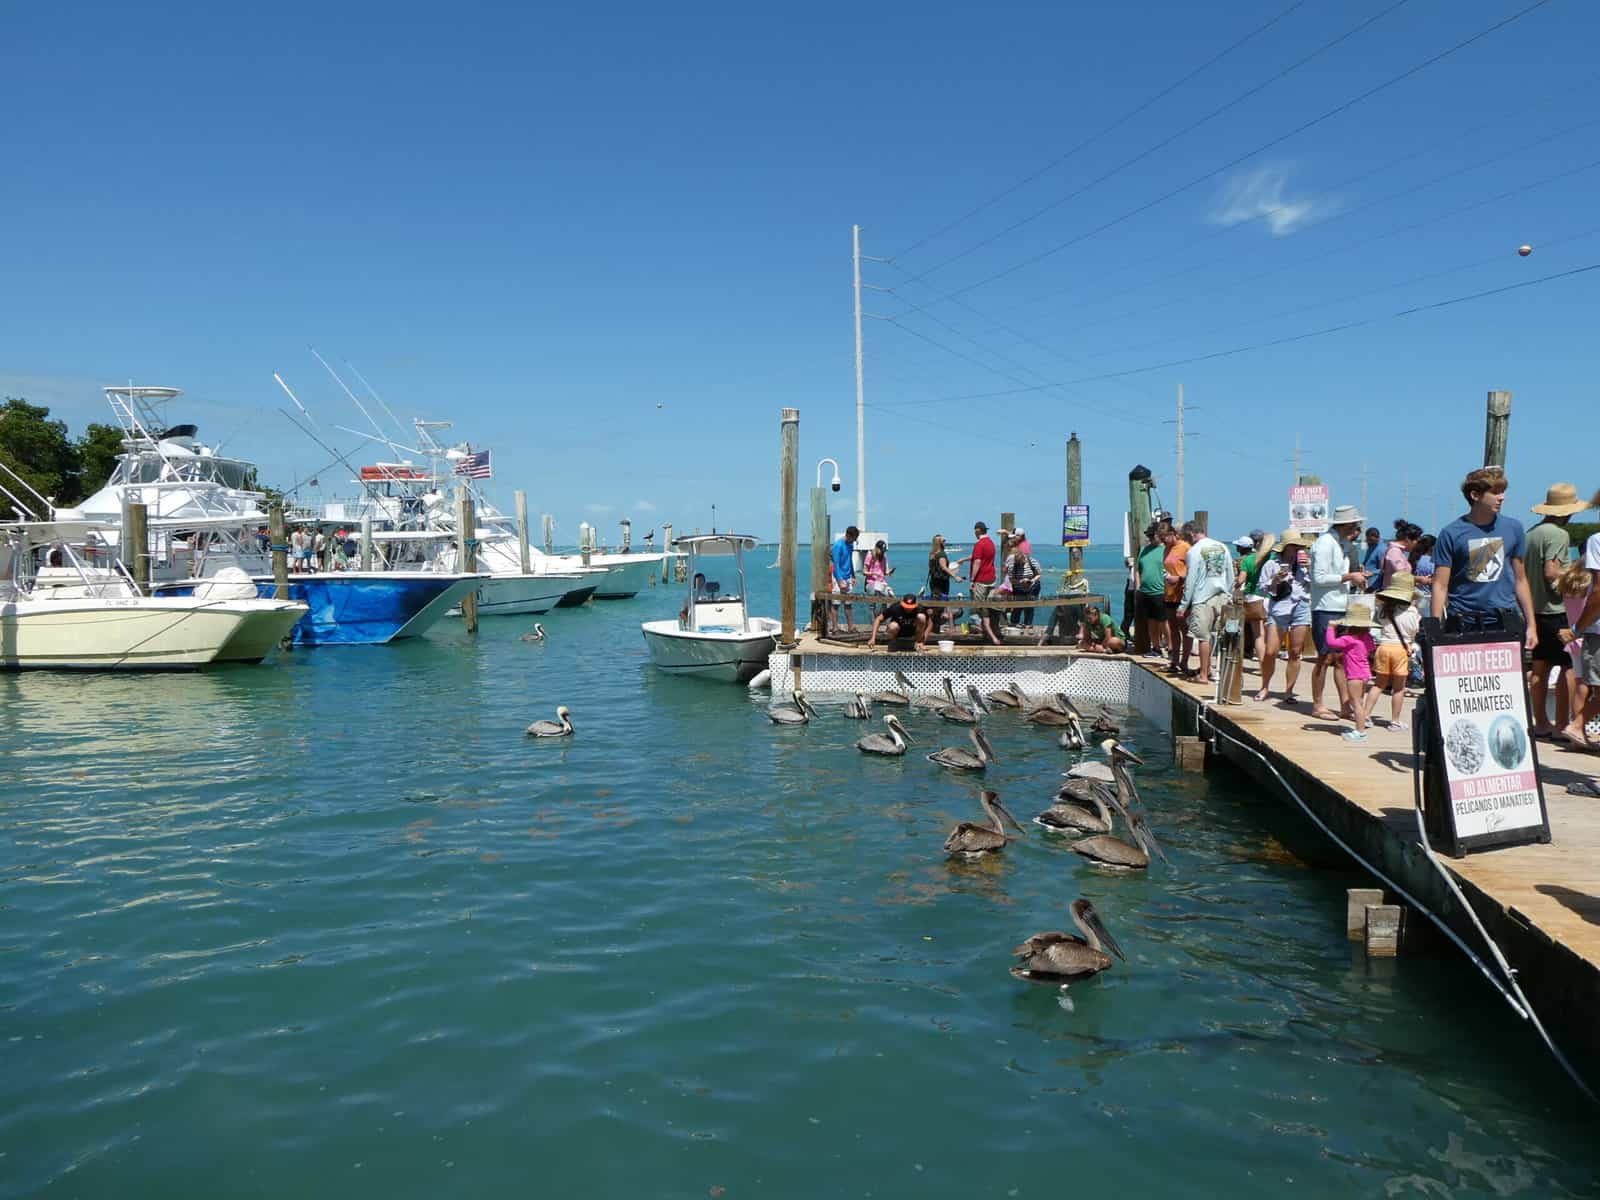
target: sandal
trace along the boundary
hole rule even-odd
[[[1600,798],[1600,788],[1593,779],[1579,779],[1568,785],[1566,790],[1569,795],[1574,795],[1593,798]]]

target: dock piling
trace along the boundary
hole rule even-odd
[[[361,520],[359,562],[361,572],[369,572],[372,568],[373,532],[371,514],[365,514]]]
[[[1347,888],[1347,905],[1346,920],[1347,938],[1352,941],[1364,941],[1367,922],[1367,912],[1370,906],[1382,906],[1384,899],[1383,889],[1375,888]]]
[[[121,535],[121,547],[124,560],[141,595],[149,595],[150,561],[148,542],[147,505],[139,502],[126,502],[123,507]]]
[[[1488,391],[1487,395],[1486,432],[1484,465],[1504,467],[1506,459],[1512,399],[1511,391]]]
[[[828,604],[825,598],[830,589],[830,577],[828,559],[831,543],[826,494],[824,488],[814,487],[810,495],[811,592],[814,598],[811,605],[811,622],[813,630],[819,638],[827,635]]]
[[[476,540],[474,506],[472,497],[465,485],[456,485],[456,510],[459,550],[460,571],[470,573],[476,570]],[[461,602],[461,610],[467,633],[474,636],[478,628],[478,600],[477,591],[473,590],[464,595]]]
[[[1365,950],[1368,957],[1396,957],[1399,952],[1403,922],[1403,910],[1401,906],[1392,904],[1374,904],[1365,907]]]
[[[1073,505],[1080,505],[1082,501],[1082,484],[1081,443],[1075,431],[1072,432],[1067,444],[1067,503]],[[1083,560],[1083,550],[1075,547],[1069,550],[1069,576],[1076,577],[1082,574]]]
[[[521,575],[531,574],[530,551],[530,535],[527,499],[525,491],[519,489],[514,491],[515,512],[519,543],[519,563]]]
[[[288,580],[288,557],[287,534],[283,503],[280,499],[269,503],[269,541],[276,599],[282,601],[289,599]]]
[[[797,505],[798,436],[799,412],[798,408],[783,408],[781,418],[780,509],[781,515],[779,552],[781,595],[781,645],[792,646],[795,642],[796,603]]]

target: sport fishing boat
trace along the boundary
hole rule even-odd
[[[0,670],[181,670],[226,663],[260,663],[308,612],[305,603],[260,599],[251,583],[204,581],[195,596],[144,596],[125,568],[93,568],[74,554],[68,535],[84,532],[48,523],[25,523],[6,527],[7,582],[0,584]],[[31,539],[42,536],[47,540],[35,548]],[[34,565],[38,554],[44,555],[45,565]]]
[[[742,553],[758,544],[753,536],[734,534],[712,534],[681,537],[673,545],[689,553],[689,591],[684,605],[677,618],[644,622],[640,627],[656,667],[666,672],[744,684],[766,667],[782,625],[774,618],[748,616],[744,597],[746,589]],[[703,558],[732,555],[739,583],[736,594],[723,594],[719,582],[708,579],[701,567]]]

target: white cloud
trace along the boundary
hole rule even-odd
[[[645,512],[653,512],[657,511],[657,506],[651,501],[641,499],[635,501],[633,507],[636,511]]]
[[[1287,199],[1288,171],[1286,165],[1266,165],[1229,177],[1219,190],[1208,217],[1211,223],[1227,227],[1258,220],[1262,221],[1271,235],[1277,237],[1289,236],[1314,220],[1324,217],[1338,205],[1331,199]]]
[[[603,504],[589,503],[584,506],[587,512],[600,515],[604,515],[613,511],[613,505]]]

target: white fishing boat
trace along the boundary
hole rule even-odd
[[[689,586],[684,606],[676,618],[644,622],[640,627],[656,667],[666,672],[744,684],[766,667],[782,625],[777,619],[749,616],[745,602],[746,589],[742,553],[758,544],[753,536],[733,534],[682,536],[673,545],[689,554]],[[723,594],[721,582],[709,579],[701,563],[705,558],[733,556],[738,582],[735,594]]]

